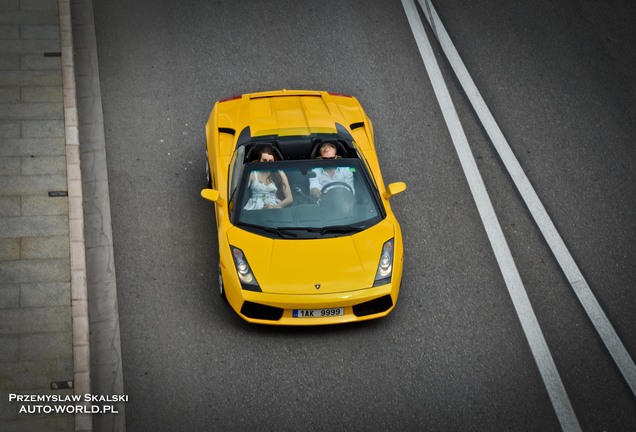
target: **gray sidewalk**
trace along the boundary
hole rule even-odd
[[[19,413],[25,404],[9,400],[9,395],[65,395],[90,393],[90,358],[82,197],[76,103],[68,0],[0,0],[0,431],[59,431],[92,430],[92,417],[86,414]]]

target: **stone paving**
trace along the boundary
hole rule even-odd
[[[80,211],[76,219],[83,222],[81,208],[81,186],[78,194],[70,190],[75,170],[66,167],[77,151],[69,143],[69,117],[73,112],[65,101],[64,65],[58,0],[0,0],[0,431],[61,431],[90,430],[90,424],[77,420],[73,414],[19,414],[22,404],[9,401],[9,394],[44,395],[69,395],[78,390],[78,366],[73,352],[89,351],[87,346],[76,343],[78,336],[88,339],[88,328],[78,331],[86,304],[75,300],[81,297],[82,273],[77,271],[74,262],[83,254],[83,247],[72,246],[74,237],[83,242],[83,226],[74,223],[74,206],[69,212],[69,201],[80,199]]]

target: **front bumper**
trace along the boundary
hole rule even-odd
[[[388,284],[376,287],[340,293],[304,295],[290,295],[259,293],[242,290],[236,295],[228,295],[228,301],[237,314],[248,322],[271,325],[286,325],[305,326],[334,324],[368,320],[380,318],[389,314],[395,306],[399,291],[399,283],[393,282]],[[309,318],[294,317],[292,312],[296,309],[331,309],[333,308],[344,308],[344,315]]]

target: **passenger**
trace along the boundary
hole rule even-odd
[[[322,198],[322,191],[325,186],[331,183],[340,182],[347,184],[350,188],[352,193],[355,193],[353,175],[350,169],[346,167],[335,167],[331,168],[317,168],[313,170],[316,176],[309,179],[310,194],[313,199],[318,200]],[[318,159],[338,159],[336,145],[332,142],[328,141],[321,144],[318,154]]]
[[[252,195],[244,208],[248,210],[262,209],[281,208],[288,206],[293,202],[293,198],[287,177],[283,171],[279,170],[275,171],[254,171],[250,174],[249,187]],[[274,150],[268,146],[259,151],[258,162],[272,162],[276,160]]]

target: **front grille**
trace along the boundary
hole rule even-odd
[[[373,300],[358,304],[353,306],[353,311],[356,316],[365,316],[383,312],[387,310],[393,306],[393,304],[390,294]]]
[[[281,318],[283,313],[283,309],[266,305],[245,301],[241,309],[241,313],[249,318],[256,319],[270,320],[275,321]]]

